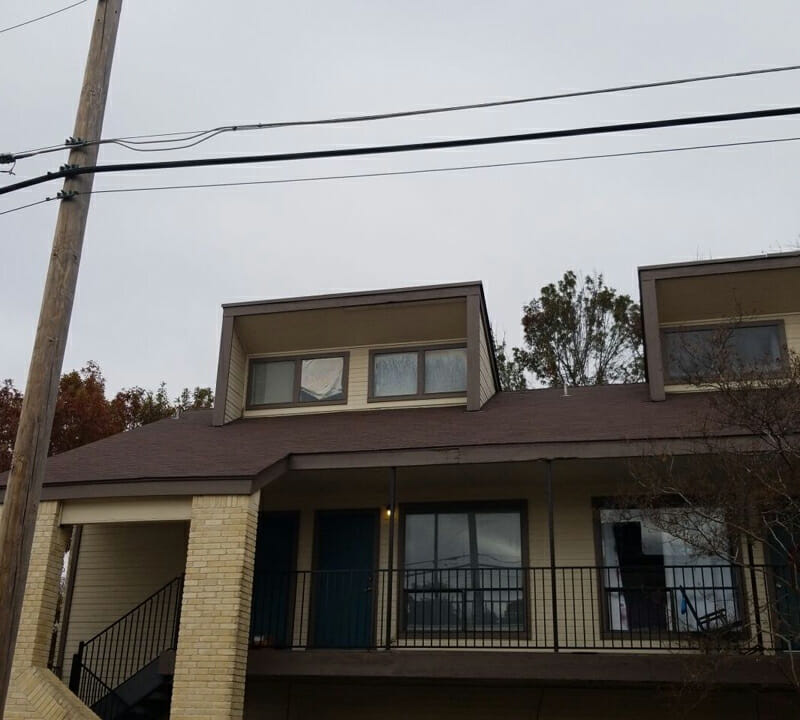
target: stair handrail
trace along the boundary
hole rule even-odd
[[[184,575],[179,575],[158,589],[108,626],[85,641],[79,643],[78,650],[73,656],[69,688],[90,707],[113,695],[120,699],[115,690],[159,657],[163,652],[176,649],[181,606]],[[99,696],[89,692],[92,683],[99,684],[106,692]],[[131,633],[132,618],[137,621]]]

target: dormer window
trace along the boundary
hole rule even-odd
[[[347,353],[333,355],[315,356],[282,357],[278,359],[254,359],[250,361],[247,409],[268,408],[315,404],[344,404],[347,399]]]
[[[466,391],[466,348],[462,346],[442,346],[435,347],[408,349],[398,349],[374,351],[370,354],[370,376],[369,401],[401,400],[417,398],[444,397],[455,395],[463,395]]]
[[[736,325],[721,325],[668,329],[663,330],[663,353],[665,369],[665,380],[673,382],[682,382],[711,379],[725,371],[736,373],[763,372],[772,373],[780,371],[784,364],[785,335],[782,322],[761,322]]]

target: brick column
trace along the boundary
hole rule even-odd
[[[13,668],[19,669],[31,666],[46,667],[48,659],[65,551],[69,533],[59,526],[60,513],[59,502],[41,502],[39,507],[27,578],[23,604],[15,650]]]
[[[46,668],[48,659],[65,550],[69,535],[68,531],[60,526],[60,503],[50,501],[39,505],[22,609],[12,668],[11,683],[5,710],[5,720],[19,720],[96,717]]]
[[[243,713],[252,587],[259,497],[257,492],[254,496],[197,496],[193,501],[170,718],[174,720],[239,720]]]

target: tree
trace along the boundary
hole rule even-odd
[[[74,370],[61,376],[49,452],[50,456],[100,439],[125,429],[118,422],[105,396],[105,380],[99,367],[95,362],[90,361],[79,371]]]
[[[154,391],[137,386],[120,390],[110,401],[106,397],[105,381],[98,363],[90,361],[80,371],[67,372],[61,377],[49,452],[51,456],[120,432],[173,416],[177,412],[212,407],[214,398],[212,388],[206,387],[185,388],[175,400],[171,402],[164,382]],[[21,410],[23,395],[8,378],[0,387],[0,473],[9,469]]]
[[[21,410],[23,396],[14,386],[11,379],[5,379],[0,390],[0,472],[10,468],[12,453]]]
[[[505,338],[500,344],[495,344],[495,354],[499,377],[502,390],[507,391],[515,391],[527,389],[527,380],[524,373],[524,366],[520,356],[520,352],[518,348],[507,349]]]
[[[784,347],[781,362],[766,357],[747,365],[738,356],[732,334],[741,321],[733,318],[709,342],[681,348],[679,370],[687,384],[705,392],[706,410],[699,415],[694,431],[700,439],[697,449],[688,456],[663,453],[636,461],[631,468],[638,492],[637,503],[656,525],[696,549],[699,554],[719,558],[738,572],[745,592],[759,612],[741,613],[741,629],[756,645],[800,649],[800,357]],[[800,692],[800,680],[791,651],[785,664],[777,663]],[[713,651],[726,650],[724,633],[718,632]]]
[[[551,387],[566,385],[578,386],[643,381],[644,371],[640,307],[627,295],[619,293],[605,284],[602,274],[587,275],[580,283],[575,272],[569,270],[557,284],[550,283],[541,289],[540,296],[523,308],[524,349],[515,349],[514,357],[541,382]]]

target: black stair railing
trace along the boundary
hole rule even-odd
[[[122,693],[122,686],[154,662],[165,652],[176,648],[183,588],[183,575],[173,579],[120,618],[88,640],[79,643],[78,651],[73,657],[69,687],[83,702],[107,720],[118,717],[140,699]]]

